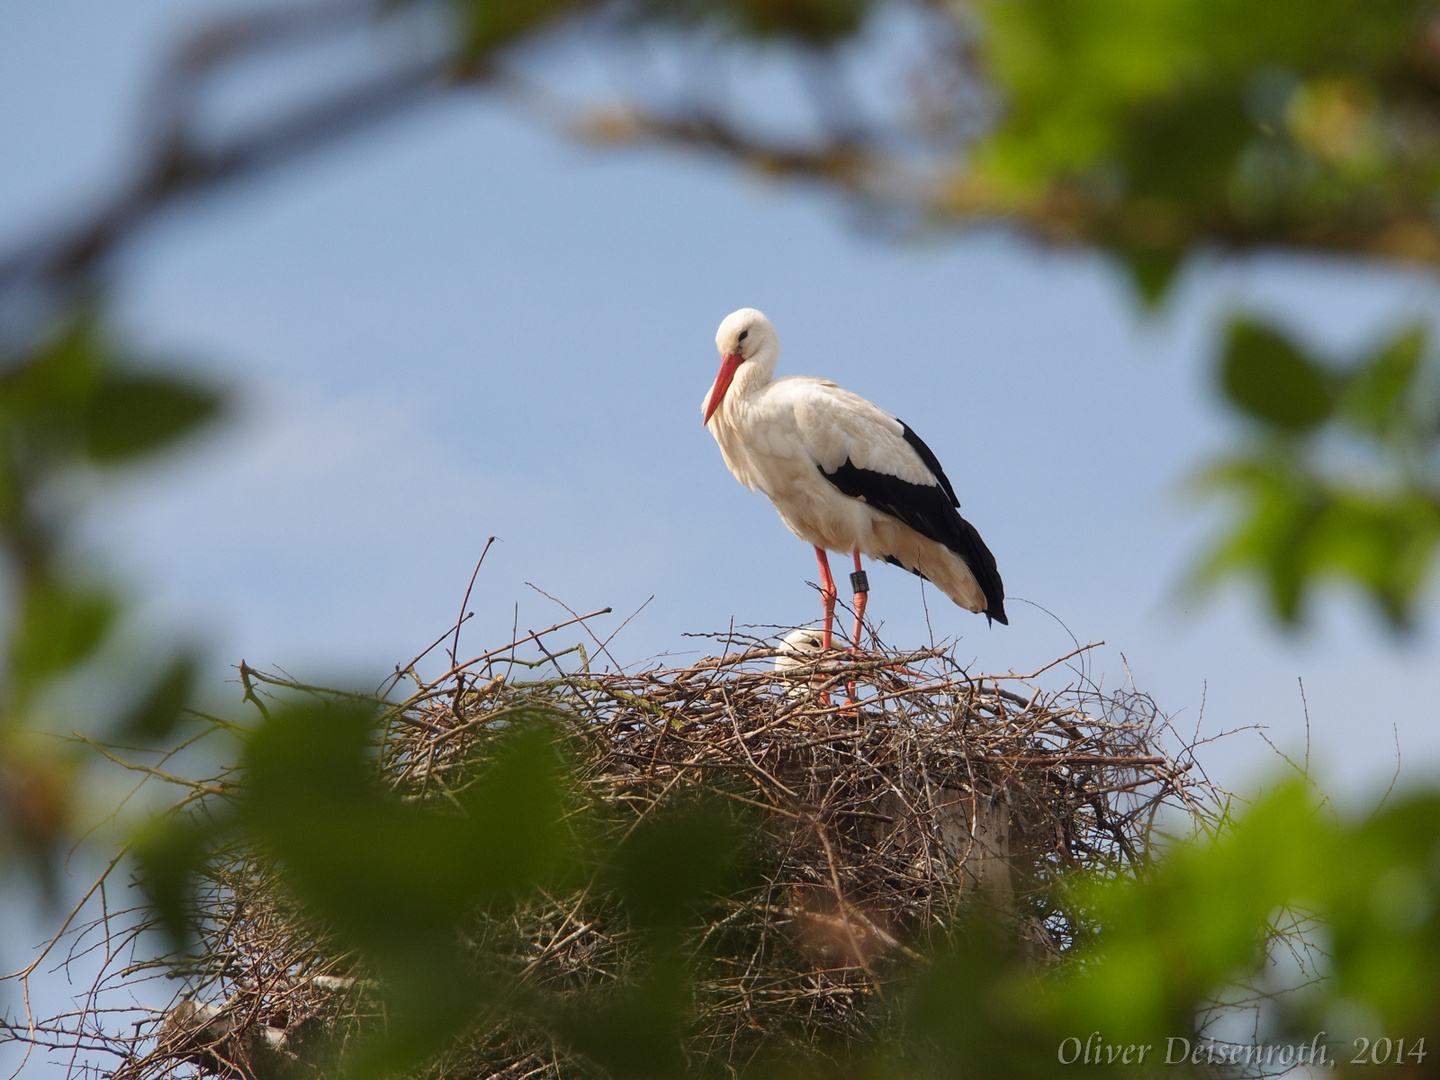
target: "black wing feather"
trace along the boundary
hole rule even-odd
[[[958,501],[933,452],[906,426],[902,425],[906,441],[914,448],[936,479],[936,485],[913,484],[890,475],[857,467],[848,459],[832,473],[820,468],[822,475],[845,495],[861,499],[876,509],[889,514],[927,538],[944,545],[964,561],[980,586],[986,601],[986,614],[989,619],[1008,625],[1003,603],[1004,589],[995,559],[975,528],[958,513]]]
[[[949,499],[952,506],[958,508],[960,503],[949,480],[935,455],[919,436],[902,421],[897,421],[902,423],[902,436],[917,453],[925,465],[934,476]]]

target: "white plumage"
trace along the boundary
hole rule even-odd
[[[822,631],[818,628],[806,627],[790,631],[781,640],[777,646],[773,666],[776,675],[794,682],[785,690],[787,698],[798,699],[809,696],[817,685],[823,685],[827,677],[814,670],[813,664],[823,652],[824,642]],[[810,667],[810,671],[801,673],[800,669]]]
[[[859,644],[866,585],[858,557],[862,554],[899,565],[932,581],[958,605],[1004,623],[1003,588],[993,557],[973,527],[959,515],[955,493],[933,453],[904,423],[862,398],[822,379],[794,376],[773,378],[779,355],[778,335],[764,314],[749,308],[734,312],[722,322],[715,338],[723,365],[701,408],[705,422],[718,444],[726,464],[741,483],[768,496],[791,531],[817,549],[826,604],[825,648],[829,645],[835,591],[825,553],[829,549],[855,556],[857,614],[855,645]]]
[[[776,655],[773,662],[773,668],[778,674],[788,674],[814,661],[821,651],[823,642],[822,632],[819,628],[805,627],[790,631],[784,636],[776,647]]]

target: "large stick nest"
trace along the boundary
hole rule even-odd
[[[588,660],[555,677],[517,680],[515,646],[497,650],[426,685],[416,675],[414,696],[391,710],[378,762],[386,782],[410,800],[444,800],[483,766],[508,718],[544,711],[558,716],[575,768],[577,809],[622,836],[647,817],[699,799],[724,800],[753,824],[761,873],[749,884],[715,904],[713,918],[687,941],[697,987],[687,1046],[698,1062],[738,1072],[761,1047],[835,1045],[862,1033],[888,982],[974,903],[1000,916],[1035,963],[1052,963],[1086,932],[1057,902],[1052,886],[1060,873],[1077,868],[1115,874],[1146,859],[1161,811],[1195,814],[1207,799],[1187,749],[1149,697],[1133,689],[1105,693],[1083,675],[1084,649],[1030,676],[972,676],[945,650],[816,654],[730,633],[719,657],[636,673],[593,670]],[[306,1074],[307,1048],[335,1042],[376,1019],[365,971],[299,914],[263,857],[241,848],[215,860],[202,893],[203,955],[191,969],[181,1005],[151,1016],[135,1030],[117,1077],[166,1077],[183,1062],[202,1074],[261,1077]],[[552,994],[579,995],[625,982],[637,939],[601,882],[528,903],[467,940],[505,943],[521,981]],[[503,1022],[477,1028],[435,1068],[436,1075],[525,1077],[597,1075],[542,1032]],[[248,691],[294,693],[295,683],[244,669]],[[566,653],[546,654],[538,663],[559,671]]]

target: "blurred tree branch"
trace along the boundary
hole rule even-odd
[[[505,51],[579,24],[598,45],[660,32],[673,43],[704,39],[722,54],[780,49],[819,114],[823,133],[757,134],[741,109],[699,106],[692,87],[674,85],[668,101],[598,108],[576,101],[567,111],[567,126],[610,143],[643,140],[705,149],[771,173],[822,181],[852,194],[917,210],[935,223],[1007,222],[1047,241],[1097,245],[1124,260],[1176,266],[1196,246],[1301,248],[1430,265],[1440,264],[1440,230],[1431,207],[1440,173],[1440,14],[1430,2],[1337,0],[1321,7],[1288,0],[1248,23],[1237,0],[1125,0],[1121,11],[1103,0],[978,0],[951,8],[829,0],[784,4],[742,0],[633,0],[616,4],[525,0],[343,1],[286,7],[219,20],[190,36],[172,55],[156,83],[148,149],[137,180],[107,205],[0,260],[0,289],[22,278],[82,272],[166,204],[282,163],[458,86],[492,82]],[[202,92],[229,68],[265,54],[374,27],[421,8],[444,20],[451,38],[433,57],[284,113],[232,141],[209,147],[200,131]],[[855,69],[882,59],[882,49],[842,58],[880,8],[906,10],[946,45],[925,50],[908,91],[913,113],[866,120],[850,85]],[[941,96],[983,98],[960,118],[922,128],[915,117],[936,118],[935,87]],[[520,86],[511,67],[504,85]]]
[[[290,110],[254,130],[211,146],[200,129],[201,102],[208,85],[229,67],[276,50],[352,31],[377,17],[375,4],[349,0],[254,13],[220,20],[195,33],[176,50],[159,76],[152,98],[154,115],[145,118],[149,136],[136,179],[99,206],[0,257],[0,295],[27,287],[54,289],[62,301],[74,301],[76,288],[88,283],[121,244],[172,205],[280,165],[396,114],[441,92],[449,81],[450,59],[418,63]]]

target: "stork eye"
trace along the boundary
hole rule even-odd
[[[739,341],[744,341],[748,335],[748,330],[741,332],[738,338]]]

